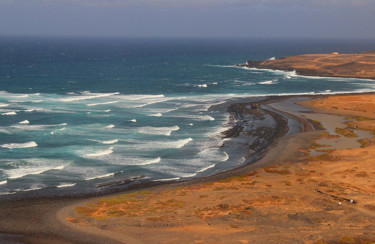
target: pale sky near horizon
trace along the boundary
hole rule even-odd
[[[161,37],[222,38],[327,38],[375,39],[375,0],[0,0],[0,35],[65,36],[131,37]]]

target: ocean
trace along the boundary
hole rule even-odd
[[[372,49],[373,41],[360,40],[273,40],[157,39],[107,39],[41,38],[1,37],[0,42],[0,196],[5,197],[44,192],[50,195],[98,193],[104,190],[97,185],[107,182],[137,178],[150,182],[183,180],[210,175],[243,165],[245,150],[236,150],[227,145],[221,132],[229,128],[227,108],[218,106],[231,99],[255,99],[269,95],[310,94],[328,94],[375,91],[375,82],[371,80],[332,78],[304,77],[288,72],[239,68],[234,65],[244,63],[248,60],[260,60],[307,53],[329,53],[335,51],[342,53],[355,53]]]

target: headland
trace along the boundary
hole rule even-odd
[[[272,58],[268,60],[258,61],[247,61],[246,64],[239,65],[243,67],[263,69],[267,69],[289,71],[295,71],[299,75],[311,76],[328,77],[360,78],[363,79],[375,79],[375,51],[369,51],[367,52],[363,52],[359,54],[341,54],[337,52],[333,52],[329,54],[310,54],[294,56],[284,57],[277,59]]]

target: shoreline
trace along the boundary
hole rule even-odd
[[[57,198],[55,197],[51,199],[47,198],[19,200],[7,202],[0,202],[1,216],[6,216],[0,223],[0,232],[9,234],[20,235],[24,236],[14,236],[3,239],[6,240],[16,240],[34,243],[40,241],[57,240],[61,243],[77,242],[82,243],[101,243],[111,237],[111,234],[106,232],[98,233],[96,229],[84,233],[72,223],[68,223],[64,218],[64,214],[70,211],[73,207],[99,198],[97,197],[85,197],[81,198],[69,197]],[[139,187],[141,188],[122,191],[121,194],[134,192],[141,189],[143,190],[150,189],[154,191],[159,191],[179,188],[210,182],[214,182],[220,180],[245,174],[268,166],[277,164],[286,160],[296,163],[304,159],[304,154],[300,150],[309,146],[314,139],[318,137],[321,131],[310,131],[291,135],[278,137],[266,148],[262,157],[251,164],[246,165],[223,172],[211,176],[179,182],[167,182],[156,185]],[[278,100],[283,100],[302,97],[315,98],[330,97],[323,95],[317,96],[302,96],[270,97],[261,102],[266,103]],[[120,192],[105,195],[106,197],[115,196]],[[58,213],[60,222],[56,221],[56,213]],[[116,240],[111,239],[111,243],[117,243]],[[27,215],[28,222],[23,222]],[[40,225],[36,224],[41,222],[45,224]],[[2,237],[0,234],[0,241]]]
[[[23,198],[7,201],[0,201],[0,209],[1,216],[6,216],[0,223],[0,233],[5,233],[18,236],[13,238],[8,236],[5,240],[19,240],[33,243],[34,236],[38,236],[37,240],[42,240],[55,239],[63,242],[65,238],[77,238],[84,243],[87,240],[94,241],[91,235],[82,235],[80,231],[71,232],[71,230],[62,234],[57,231],[65,224],[55,222],[50,226],[39,226],[35,223],[42,221],[46,217],[51,224],[56,213],[67,206],[79,204],[105,196],[107,197],[132,192],[139,190],[152,189],[158,190],[183,187],[204,183],[216,181],[227,178],[250,172],[259,168],[265,167],[275,162],[269,163],[270,159],[280,155],[280,151],[287,152],[293,152],[280,157],[280,159],[291,158],[295,158],[295,151],[284,149],[291,146],[287,143],[295,144],[299,144],[303,141],[304,143],[309,144],[310,140],[318,135],[316,132],[307,132],[307,134],[300,134],[283,137],[285,133],[286,123],[279,128],[275,128],[279,135],[266,147],[262,151],[259,157],[255,162],[246,164],[214,175],[184,181],[170,182],[151,182],[151,184],[146,184],[140,185],[131,189],[114,192],[107,194],[76,197],[69,196],[61,197],[45,197],[28,199]],[[284,100],[293,97],[301,97],[299,96],[288,96],[282,97],[276,96],[274,97],[269,97],[257,103],[268,103],[274,100]],[[19,208],[28,211],[26,215],[29,222],[23,223],[25,216],[19,212]],[[281,121],[281,115],[273,115]],[[99,238],[97,242],[91,243],[99,243],[105,240]],[[33,233],[43,232],[39,236]],[[34,212],[42,212],[41,216]],[[11,209],[17,208],[17,213]],[[18,225],[13,222],[18,219]],[[301,156],[301,153],[297,153],[297,156]],[[28,227],[32,230],[27,231]]]

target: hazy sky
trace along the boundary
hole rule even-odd
[[[248,38],[269,37],[298,37],[307,38],[312,37],[323,38],[370,38],[375,39],[375,0],[0,0],[0,35],[98,36],[131,37],[224,37],[233,38],[244,37]]]

